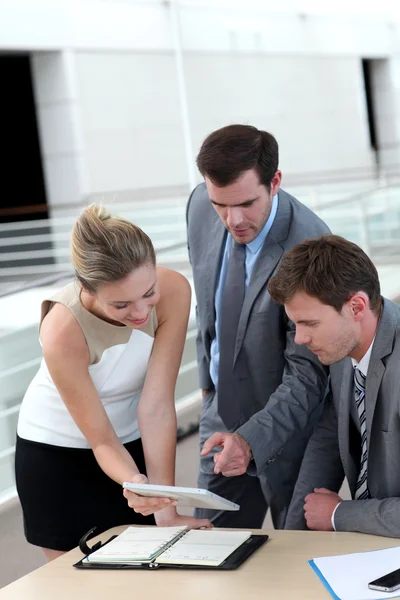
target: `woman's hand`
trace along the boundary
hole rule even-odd
[[[128,501],[128,505],[136,512],[145,516],[156,513],[155,518],[157,525],[165,527],[178,526],[185,526],[189,529],[212,528],[211,522],[207,519],[201,519],[189,516],[177,514],[175,507],[178,501],[172,499],[159,497],[147,497],[141,496],[125,488],[123,494]],[[131,478],[132,483],[148,484],[148,478],[142,474],[138,474]]]
[[[133,509],[137,513],[147,516],[168,507],[172,508],[176,505],[177,501],[168,498],[156,497],[149,497],[141,496],[125,488],[122,495],[127,499],[129,507]],[[147,484],[148,480],[146,476],[142,474],[138,474],[132,477],[131,482],[141,484]]]

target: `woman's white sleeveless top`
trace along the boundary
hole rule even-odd
[[[80,287],[76,282],[72,282],[51,298],[42,303],[41,323],[55,302],[59,302],[71,311],[83,331],[90,353],[90,361],[89,372],[100,399],[117,434],[123,444],[140,438],[137,417],[137,409],[143,386],[158,324],[155,307],[151,312],[149,320],[143,328],[138,330],[112,324],[102,320],[85,309],[80,300]],[[73,420],[54,384],[43,358],[38,372],[31,383],[24,397],[20,411],[17,432],[21,438],[53,445],[75,448],[90,448],[89,444]]]

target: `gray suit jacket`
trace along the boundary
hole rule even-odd
[[[335,528],[339,531],[352,531],[400,538],[400,307],[384,298],[384,306],[373,347],[366,380],[366,418],[368,442],[368,485],[371,499],[344,501],[339,505],[335,513]],[[289,529],[306,529],[303,507],[305,496],[316,487],[325,487],[337,492],[346,476],[354,499],[360,460],[360,437],[354,434],[354,426],[350,413],[350,405],[354,402],[353,369],[350,357],[331,367],[330,390],[325,403],[323,416],[308,445],[290,507],[285,527]]]
[[[261,482],[267,477],[269,486],[279,492],[281,504],[288,506],[303,454],[314,425],[321,415],[323,394],[327,383],[327,371],[307,348],[294,344],[295,325],[288,321],[284,308],[273,302],[266,288],[269,279],[275,270],[283,254],[300,241],[329,232],[327,226],[311,211],[290,195],[280,190],[277,214],[254,267],[245,298],[238,328],[235,351],[235,365],[239,378],[242,417],[238,431],[250,444]],[[192,264],[197,304],[198,336],[197,344],[200,386],[204,389],[214,388],[209,373],[211,343],[215,336],[215,290],[226,232],[225,228],[210,202],[205,185],[201,183],[193,192],[189,200],[187,214],[189,255]],[[274,461],[279,454],[280,460]]]

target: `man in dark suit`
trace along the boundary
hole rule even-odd
[[[211,518],[217,526],[244,527],[261,527],[269,504],[275,526],[283,526],[305,447],[322,409],[322,400],[327,381],[327,372],[312,353],[294,343],[294,326],[288,320],[283,309],[272,301],[266,289],[267,283],[284,253],[300,241],[329,231],[325,224],[299,201],[280,189],[281,173],[278,169],[278,146],[274,136],[250,126],[232,125],[214,132],[203,142],[196,164],[206,180],[192,191],[187,210],[188,243],[197,301],[198,336],[197,343],[200,384],[203,391],[203,405],[200,423],[201,462],[198,485],[242,505],[239,513],[198,510],[196,515]],[[215,450],[219,446],[223,447],[222,453]]]
[[[296,342],[305,345],[317,355],[323,364],[330,365],[330,383],[322,418],[308,444],[285,525],[289,529],[300,529],[352,531],[400,538],[400,307],[381,296],[377,271],[370,259],[358,246],[337,236],[324,236],[300,244],[285,256],[277,273],[270,281],[269,290],[273,298],[284,305],[289,318],[296,324]],[[353,500],[343,501],[338,492],[346,475]]]

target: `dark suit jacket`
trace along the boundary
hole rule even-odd
[[[278,491],[284,505],[290,498],[304,451],[313,427],[321,413],[323,396],[327,382],[327,371],[312,353],[294,343],[295,326],[288,321],[284,308],[273,302],[267,290],[267,284],[284,253],[300,241],[329,232],[328,228],[315,214],[286,192],[280,189],[277,214],[253,270],[246,294],[238,328],[235,351],[235,368],[238,373],[242,415],[238,431],[250,444],[262,485],[267,476],[269,486]],[[213,385],[209,375],[211,343],[215,336],[215,288],[221,260],[226,230],[209,199],[205,184],[201,184],[193,192],[189,200],[187,212],[188,244],[197,301],[198,336],[197,345],[200,386],[204,389],[212,389]],[[274,460],[280,454],[279,466]]]
[[[353,531],[400,538],[400,307],[384,298],[384,305],[373,347],[366,380],[366,396],[365,400],[368,443],[368,485],[371,499],[344,501],[336,509],[334,520],[337,531]],[[325,487],[337,492],[346,476],[349,484],[352,498],[354,498],[359,468],[360,453],[353,449],[354,426],[350,414],[350,405],[354,402],[353,367],[349,357],[331,367],[330,390],[325,404],[323,417],[309,442],[291,503],[285,527],[289,529],[306,529],[303,507],[305,496],[316,487]]]

